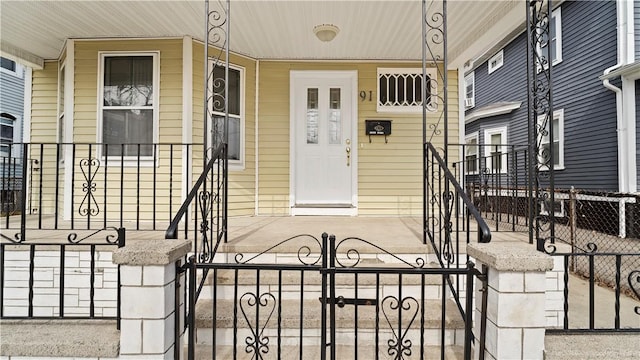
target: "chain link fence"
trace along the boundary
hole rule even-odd
[[[550,222],[553,217],[555,244],[568,244],[571,253],[587,254],[594,253],[603,255],[592,258],[585,256],[571,256],[569,266],[570,272],[585,278],[594,277],[595,282],[615,289],[617,281],[623,292],[632,295],[631,272],[640,271],[640,231],[640,195],[602,192],[571,189],[572,190],[556,190],[554,194],[554,203],[552,207],[548,192],[539,201],[539,237],[550,238]],[[473,201],[493,231],[504,231],[529,232],[529,215],[531,203],[526,188],[495,187],[481,181],[467,182],[467,189]],[[566,246],[557,250],[565,252]],[[622,262],[618,267],[616,261]],[[616,255],[621,255],[618,261]]]

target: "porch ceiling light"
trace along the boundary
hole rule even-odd
[[[314,27],[313,30],[314,33],[318,39],[324,42],[328,42],[333,40],[339,32],[340,30],[338,27],[332,24],[322,24]]]

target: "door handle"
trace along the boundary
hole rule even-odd
[[[345,150],[346,150],[347,156],[347,166],[350,166],[351,149],[351,147],[349,146],[347,146]]]

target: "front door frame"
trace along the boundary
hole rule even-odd
[[[358,70],[352,70],[328,71],[315,70],[290,70],[290,158],[289,181],[290,187],[289,194],[291,215],[345,215],[356,216],[358,207],[358,174],[357,170],[358,166],[358,104],[357,100]],[[351,170],[351,186],[352,192],[350,208],[326,207],[296,207],[296,137],[296,128],[295,113],[296,109],[295,96],[295,90],[296,80],[309,78],[338,78],[351,80],[351,93],[347,95],[351,102]]]

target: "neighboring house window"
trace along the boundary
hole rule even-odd
[[[492,172],[506,172],[507,168],[507,127],[498,127],[500,128],[486,129],[484,135],[484,143],[488,146],[484,146],[484,158],[483,167]]]
[[[553,111],[553,150],[554,154],[553,163],[555,170],[564,169],[564,109]],[[539,149],[538,160],[541,166],[541,170],[548,170],[550,151],[549,123],[545,124],[544,129],[542,128],[545,118],[544,114],[537,119],[539,129],[538,132],[538,142],[540,145]]]
[[[479,148],[478,133],[476,133],[466,137],[465,156],[465,172],[468,174],[477,174],[479,165]]]
[[[427,69],[427,80],[423,81],[422,68],[378,68],[377,76],[378,82],[377,95],[377,111],[382,112],[421,112],[423,103],[422,94],[422,88],[425,87],[427,104],[429,110],[434,110],[433,105],[434,96],[436,92],[437,84],[435,80],[435,72],[431,69]]]
[[[504,53],[501,49],[498,53],[488,60],[488,73],[490,74],[497,70],[498,69],[503,66],[504,62]]]
[[[2,57],[0,57],[0,71],[11,74],[11,75],[19,77],[22,77],[22,67],[15,62],[15,61]]]
[[[465,109],[471,108],[475,106],[475,72],[472,72],[465,76],[465,101],[464,106],[465,104]]]
[[[9,156],[11,144],[13,144],[14,134],[14,122],[16,118],[9,114],[3,113],[0,116],[0,157],[7,157]]]
[[[244,102],[243,97],[243,69],[233,66],[229,66],[229,80],[228,89],[229,93],[226,97],[228,104],[229,119],[228,144],[228,156],[230,165],[235,166],[243,166],[244,156],[244,129],[243,106]],[[225,111],[224,107],[225,91],[225,86],[224,82],[225,74],[225,68],[220,66],[214,67],[212,61],[213,74],[212,83],[213,95],[212,105],[213,123],[210,130],[212,134],[216,133],[216,137],[211,139],[211,143],[214,149],[223,141],[224,131],[224,121]]]
[[[549,60],[553,66],[562,61],[562,31],[561,10],[560,6],[553,11],[549,20],[549,34],[542,34],[542,38],[540,43],[537,48],[537,52],[539,58],[537,66],[539,71],[541,70],[540,65],[541,61],[545,68],[548,66]]]
[[[158,120],[158,53],[119,53],[117,54],[101,54],[102,76],[102,91],[100,91],[102,143],[112,145],[108,147],[108,156],[141,157],[152,157],[153,144],[157,138]],[[130,144],[123,147],[119,144]]]

